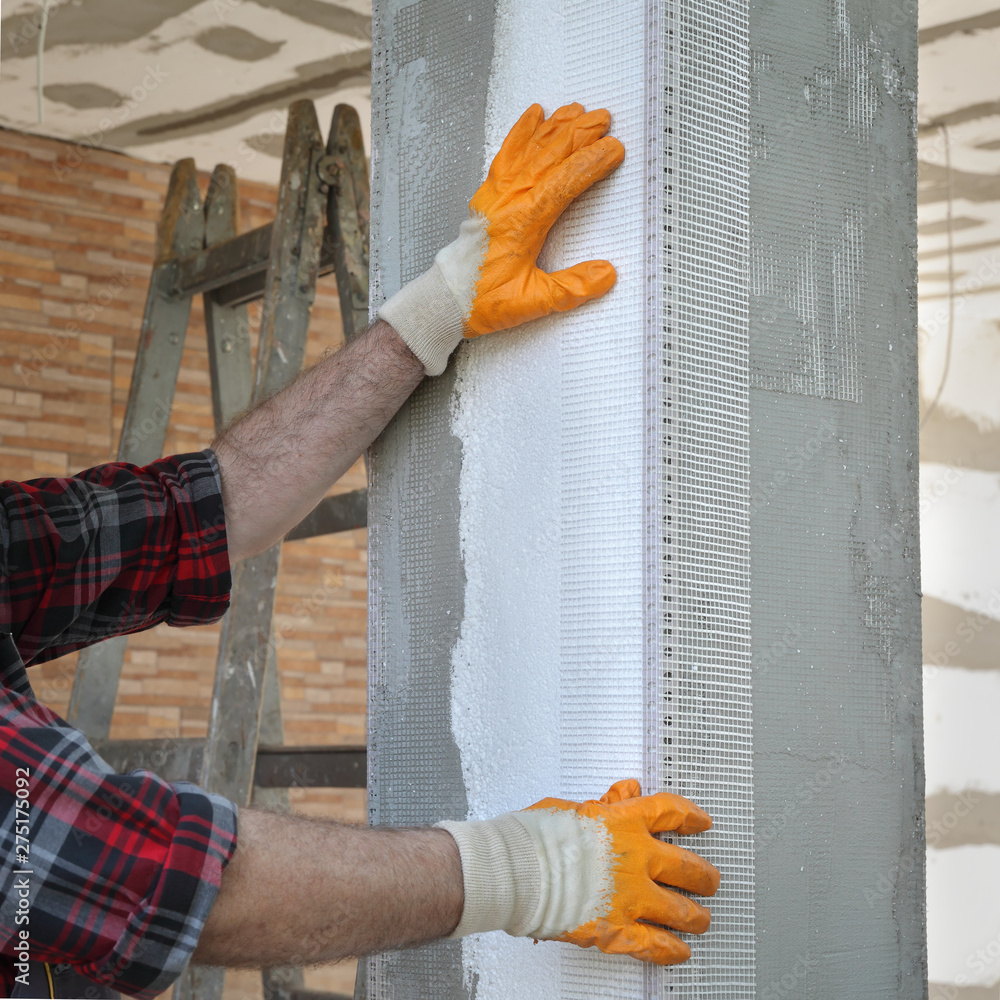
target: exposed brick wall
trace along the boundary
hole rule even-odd
[[[91,148],[82,159],[72,145],[0,129],[0,458],[4,480],[70,474],[114,458],[128,393],[159,218],[170,168]],[[299,743],[360,742],[364,739],[365,685],[365,531],[287,544],[284,549],[275,624],[282,633],[279,660],[287,741]],[[161,627],[131,639],[113,723],[113,737],[196,736],[206,732],[219,628],[175,629]],[[193,308],[165,453],[199,450],[211,442],[213,432],[207,356],[201,302]],[[333,276],[321,280],[307,352],[307,364],[343,341]],[[37,694],[61,713],[65,711],[77,657],[70,656],[31,670]],[[256,183],[240,182],[242,229],[255,227],[273,218],[276,189]],[[321,812],[332,799],[359,820],[363,810],[358,793],[334,796],[303,790],[295,795],[302,809]],[[335,492],[364,486],[364,468],[360,462],[335,488]]]

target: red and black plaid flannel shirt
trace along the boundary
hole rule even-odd
[[[139,631],[160,623],[181,626],[216,622],[228,608],[231,580],[218,468],[214,452],[164,458],[143,468],[122,464],[105,464],[74,477],[0,484],[0,817],[0,988],[13,988],[20,932],[26,930],[31,960],[71,965],[91,980],[136,997],[151,997],[165,990],[189,962],[236,844],[236,806],[187,783],[169,784],[146,771],[115,775],[79,732],[35,700],[24,665],[49,660],[113,635]]]

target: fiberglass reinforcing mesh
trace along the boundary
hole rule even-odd
[[[747,227],[748,29],[746,4],[706,2],[667,5],[660,33],[663,40],[665,157],[662,163],[663,275],[658,411],[663,435],[653,433],[659,452],[659,534],[655,541],[662,573],[659,657],[663,729],[660,747],[661,786],[699,801],[713,817],[715,827],[696,845],[724,874],[722,886],[712,904],[712,932],[692,946],[692,960],[662,975],[668,994],[704,998],[741,998],[754,996],[754,887],[749,545],[749,410],[747,368]]]

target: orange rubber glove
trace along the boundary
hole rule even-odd
[[[611,115],[603,109],[586,113],[578,103],[562,107],[546,120],[539,104],[532,105],[513,127],[493,161],[488,176],[469,204],[469,219],[461,224],[459,237],[438,253],[430,270],[385,302],[378,315],[394,327],[432,376],[443,372],[450,354],[462,339],[506,329],[557,311],[565,311],[605,294],[615,284],[616,272],[608,261],[588,261],[551,274],[537,268],[536,259],[554,222],[575,198],[613,171],[625,157],[621,142],[606,135]]]
[[[667,885],[703,895],[713,895],[719,886],[719,871],[696,854],[659,840],[652,834],[669,831],[687,834],[705,831],[712,825],[709,816],[688,799],[667,792],[643,797],[637,780],[618,781],[599,801],[575,802],[547,798],[527,809],[484,822],[440,823],[455,838],[461,855],[465,892],[463,916],[452,937],[500,929],[517,936],[556,940],[665,965],[686,961],[691,949],[667,928],[699,935],[709,928],[710,910],[686,896],[668,889]]]

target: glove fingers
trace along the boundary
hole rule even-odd
[[[604,794],[598,801],[603,804],[612,804],[632,798],[638,797],[642,795],[641,787],[639,783],[636,779],[624,779],[613,784],[607,793]]]
[[[581,104],[575,102],[559,108],[548,118],[538,124],[531,137],[532,141],[540,146],[545,146],[551,141],[552,137],[569,123],[577,119],[585,113]]]
[[[616,271],[608,261],[587,261],[550,274],[539,270],[535,272],[536,297],[540,301],[547,304],[546,312],[570,310],[584,303],[602,296],[613,287],[616,280]]]
[[[512,128],[503,142],[490,167],[489,176],[494,179],[505,178],[518,168],[523,157],[525,149],[535,132],[544,121],[544,113],[542,107],[537,103],[530,106],[522,115]]]
[[[675,831],[681,834],[689,834],[703,832],[711,828],[712,824],[710,816],[691,801],[682,796],[670,793],[657,793],[640,799],[624,803],[622,807],[640,815],[651,833]]]
[[[540,220],[542,229],[545,233],[568,205],[582,193],[615,170],[624,159],[624,148],[617,138],[606,136],[577,150],[560,164],[549,171],[548,175],[538,183],[535,216]]]
[[[585,113],[581,104],[575,103],[560,108],[545,120],[541,107],[537,104],[528,109],[511,130],[491,165],[488,181],[494,189],[510,183],[519,175],[526,174],[523,179],[536,181],[561,163],[576,151],[593,143],[605,135],[610,125],[610,113],[604,108]]]
[[[605,294],[616,283],[615,269],[607,261],[590,261],[550,274],[535,268],[522,283],[519,275],[512,275],[489,290],[477,292],[473,311],[466,324],[465,337],[471,338],[502,329],[508,329],[555,312],[568,310]],[[579,803],[568,803],[562,800],[545,799],[529,808],[578,808]]]
[[[538,104],[531,109],[538,108],[538,114],[533,131],[528,135],[518,134],[516,144],[512,143],[510,156],[501,158],[499,152],[490,171],[490,177],[503,177],[509,185],[517,179],[528,188],[554,164],[569,156],[574,123],[584,114],[582,105],[575,103],[558,108],[547,120]],[[504,173],[494,173],[494,165]]]
[[[562,938],[583,947],[596,946],[603,952],[610,954],[625,954],[640,960],[662,965],[677,964],[687,960],[691,954],[689,946],[668,930],[640,923],[631,923],[627,925],[613,925],[605,921],[597,921],[592,933],[580,933],[591,928],[582,928]]]
[[[639,948],[628,953],[633,957],[656,964],[667,965],[679,964],[690,958],[691,950],[689,946],[666,929],[637,924]]]
[[[651,852],[648,868],[649,875],[655,882],[676,887],[691,892],[708,896],[714,895],[718,888],[720,880],[720,873],[713,865],[695,853],[672,844],[667,844],[657,840]]]
[[[610,113],[605,109],[598,109],[585,114],[579,104],[567,106],[577,110],[576,117],[558,123],[558,127],[550,131],[539,143],[539,151],[532,157],[531,172],[535,177],[542,177],[560,164],[578,150],[597,141],[607,133],[611,123]]]
[[[601,138],[606,134],[611,125],[611,114],[605,109],[596,109],[583,115],[573,124],[573,151],[588,145]]]
[[[681,894],[649,882],[649,891],[644,893],[634,912],[638,919],[688,933],[701,934],[707,930],[711,921],[711,916],[708,908]]]

